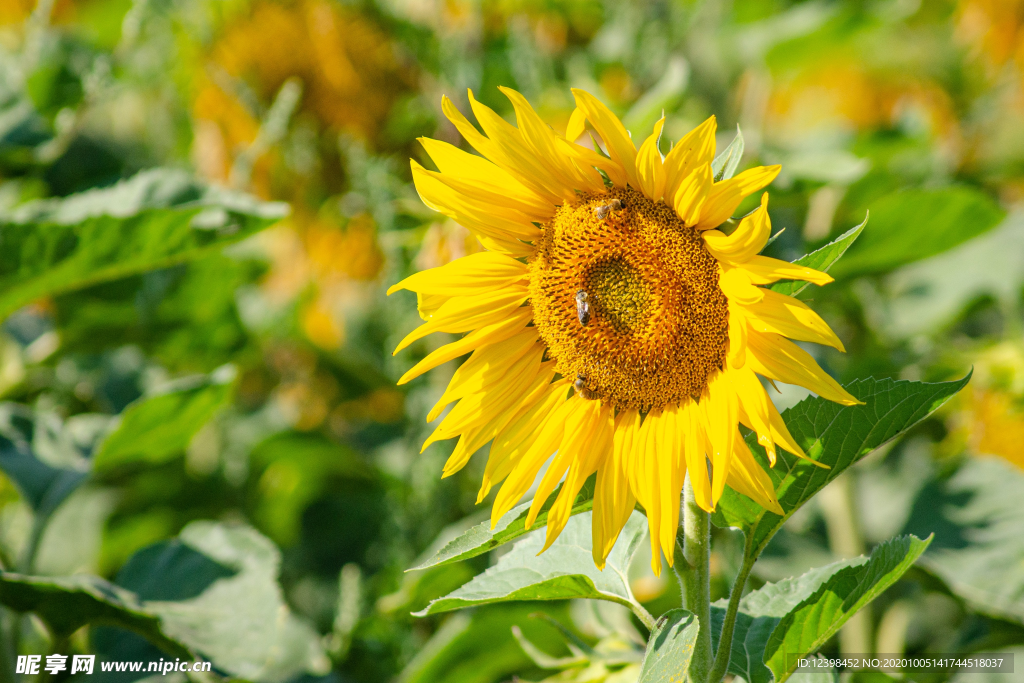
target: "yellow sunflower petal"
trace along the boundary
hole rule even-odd
[[[401,385],[405,384],[426,372],[447,362],[484,346],[502,341],[519,333],[532,318],[532,312],[529,307],[520,307],[506,320],[474,330],[458,341],[447,344],[430,353],[402,376],[396,384]]]
[[[752,329],[761,332],[780,334],[795,340],[817,343],[833,347],[841,351],[845,351],[843,344],[821,317],[800,300],[769,290],[761,290],[764,298],[758,303],[745,304],[748,320]]]
[[[602,138],[612,160],[623,168],[629,184],[635,187],[639,187],[636,171],[636,148],[621,121],[601,102],[591,94],[579,89],[573,89],[577,107],[583,111],[593,127]]]
[[[570,385],[566,380],[548,385],[534,404],[522,404],[515,416],[495,435],[489,454],[477,500],[478,505],[487,496],[494,485],[504,480],[540,435],[540,427],[544,422],[566,399]]]
[[[696,224],[712,187],[712,173],[710,164],[703,164],[690,173],[679,185],[672,199],[672,204],[679,218],[687,225],[691,226]],[[666,198],[669,196],[666,189]]]
[[[492,529],[497,521],[513,507],[532,485],[540,468],[559,447],[566,428],[566,420],[580,413],[579,409],[582,400],[575,397],[560,404],[556,410],[548,415],[539,428],[539,435],[529,449],[524,453],[503,482],[492,507]]]
[[[526,278],[529,272],[529,266],[503,254],[491,252],[481,252],[459,258],[445,265],[416,273],[390,287],[387,291],[388,296],[402,289],[422,293],[449,296],[469,295],[501,289],[510,284]]]
[[[851,395],[830,376],[822,370],[815,360],[804,350],[778,334],[751,332],[748,337],[747,363],[755,372],[771,379],[804,387],[824,398],[845,405],[861,405],[864,404]]]
[[[577,107],[573,110],[566,128],[565,139],[569,142],[574,142],[580,138],[585,132],[586,116],[584,112]]]
[[[563,437],[551,462],[538,485],[529,511],[525,523],[526,528],[531,528],[547,499],[578,458],[583,458],[589,450],[589,443],[600,429],[601,413],[600,403],[594,401],[585,401],[567,421]]]
[[[414,184],[421,199],[428,207],[447,216],[471,231],[489,237],[505,240],[523,239],[528,241],[539,239],[542,233],[533,223],[530,216],[515,209],[493,206],[486,201],[464,194],[445,183],[442,174],[429,171],[413,160],[411,165]]]
[[[509,173],[489,160],[464,151],[448,143],[421,136],[419,141],[444,176],[442,180],[455,189],[464,188],[469,192],[478,191],[482,196],[499,201],[499,205],[517,209],[539,221],[546,220],[555,209],[554,205],[521,183]],[[457,180],[457,186],[451,182]]]
[[[433,422],[449,403],[460,399],[472,393],[480,392],[493,384],[510,370],[514,363],[531,351],[535,354],[543,355],[544,347],[536,342],[540,340],[534,328],[528,328],[517,335],[475,351],[471,357],[456,370],[445,391],[427,416],[427,422]]]
[[[564,199],[561,193],[549,189],[542,181],[522,172],[520,168],[510,157],[502,145],[480,133],[462,114],[446,96],[442,98],[442,109],[446,116],[469,143],[473,147],[486,158],[514,176],[520,182],[532,190],[538,195],[554,205],[561,203]]]
[[[779,504],[771,478],[754,458],[746,444],[742,439],[737,439],[735,443],[732,460],[733,462],[728,481],[728,485],[738,492],[746,496],[763,507],[781,516],[785,513]]]
[[[796,442],[774,404],[769,399],[768,404],[768,409],[772,438],[775,443],[789,452],[806,461],[818,467],[825,469],[831,469],[829,466],[812,459],[804,451]]]
[[[638,422],[638,415],[635,409],[619,412],[614,423],[611,448],[606,455],[606,460],[597,472],[593,511],[592,540],[593,557],[597,568],[603,569],[607,558],[632,511],[636,501],[629,484],[626,462]]]
[[[765,296],[765,291],[753,285],[746,270],[741,267],[728,267],[721,263],[719,265],[721,275],[719,281],[719,286],[731,303],[746,305],[754,304],[763,300]]]
[[[715,142],[716,120],[712,115],[699,126],[691,131],[673,146],[664,161],[664,170],[666,178],[664,193],[666,197],[673,197],[684,179],[696,169],[706,164],[710,165],[713,159],[715,150]]]
[[[731,217],[733,213],[745,197],[761,189],[773,181],[782,167],[776,165],[767,167],[757,167],[747,170],[732,178],[714,184],[702,209],[700,219],[696,226],[698,230],[716,228]]]
[[[476,100],[470,90],[469,100],[477,120],[490,139],[498,145],[503,155],[503,164],[518,178],[522,180],[529,178],[532,183],[545,185],[551,194],[556,194],[564,200],[570,200],[574,198],[573,188],[565,184],[551,168],[547,154],[541,155],[531,145],[521,130],[511,125],[490,108]]]
[[[655,424],[659,438],[657,493],[661,498],[660,506],[661,518],[658,541],[669,565],[674,566],[676,535],[679,524],[680,500],[686,468],[684,462],[683,450],[685,433],[681,428],[679,411],[674,406],[662,413]]]
[[[431,316],[430,320],[409,333],[399,344],[394,353],[397,353],[415,341],[435,332],[466,332],[473,329],[497,323],[514,314],[528,298],[529,294],[523,287],[509,287],[504,290],[484,293],[472,296],[454,297],[446,302]]]
[[[547,549],[558,537],[568,521],[577,495],[588,477],[599,469],[607,460],[612,448],[612,439],[614,428],[613,409],[601,405],[597,411],[591,431],[582,441],[580,449],[567,473],[561,489],[548,514],[545,544],[541,552]],[[592,533],[599,523],[595,514],[592,518]]]
[[[707,401],[701,401],[701,405],[705,406],[705,414],[707,418],[707,433],[712,449],[709,454],[712,467],[712,506],[716,505],[722,494],[729,472],[734,443],[738,438],[738,401],[735,390],[732,386],[728,373],[719,371],[709,383]]]
[[[662,499],[658,490],[658,457],[659,447],[657,425],[662,411],[651,411],[644,420],[639,435],[635,466],[637,469],[636,478],[639,489],[637,497],[643,506],[648,520],[652,557],[652,571],[659,577],[662,568],[660,539],[662,514],[661,509]]]
[[[698,405],[692,400],[687,400],[681,408],[682,427],[685,431],[684,451],[686,466],[686,472],[689,476],[696,501],[701,508],[707,510],[713,508],[711,485],[708,473],[708,466],[705,430]]]
[[[742,368],[746,362],[746,356],[748,325],[747,319],[742,306],[730,301],[729,306],[728,334],[729,342],[727,361],[728,367],[732,369]]]
[[[731,234],[727,235],[718,230],[707,230],[702,235],[707,248],[717,259],[734,263],[743,263],[758,254],[766,245],[771,233],[771,225],[767,207],[769,193],[763,193],[759,208],[741,220],[738,226]]]
[[[641,190],[650,198],[655,201],[660,200],[664,194],[665,182],[665,176],[662,157],[658,145],[665,119],[663,115],[655,124],[653,132],[642,145],[636,157],[636,171]]]
[[[741,410],[741,420],[756,432],[758,437],[758,443],[765,448],[770,463],[773,467],[777,458],[771,426],[771,415],[769,411],[770,400],[764,388],[751,369],[733,370],[730,377],[738,397]]]
[[[832,277],[823,272],[788,262],[764,256],[754,255],[742,265],[751,275],[752,282],[759,285],[770,284],[780,280],[796,280],[810,282],[817,285],[824,285],[834,281]],[[718,231],[707,231],[704,236]]]

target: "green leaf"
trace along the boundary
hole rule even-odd
[[[216,579],[197,595],[186,600],[156,600],[143,602],[144,608],[160,617],[163,632],[209,659],[220,669],[238,678],[269,683],[288,680],[304,672],[323,674],[329,667],[319,636],[311,626],[297,618],[287,607],[278,580],[281,554],[270,541],[251,528],[197,520],[185,527],[179,537],[182,543],[217,564],[233,570],[233,575]],[[161,561],[161,553],[150,557],[150,571],[166,573],[150,580],[167,584],[193,580],[180,564]],[[170,591],[179,589],[165,584],[161,590]],[[134,573],[142,573],[144,568],[136,567]]]
[[[42,577],[0,572],[0,603],[15,611],[36,613],[60,638],[68,636],[87,624],[104,624],[117,626],[138,633],[171,654],[184,658],[194,658],[188,647],[160,632],[160,618],[142,608],[134,594],[95,576],[75,575],[64,577]]]
[[[766,644],[764,662],[773,672],[776,683],[782,683],[797,667],[799,658],[816,651],[847,622],[850,617],[896,582],[926,549],[932,538],[922,540],[913,536],[897,537],[875,548],[866,562],[841,569],[831,576],[811,595],[782,617]]]
[[[157,464],[168,460],[184,452],[193,436],[229,401],[233,388],[227,377],[213,376],[179,390],[138,400],[127,407],[122,414],[119,427],[106,438],[95,455],[94,466],[98,472],[133,463]]]
[[[1024,488],[1024,471],[996,457],[967,458],[950,477],[929,483],[921,489],[904,530],[921,534],[934,532],[936,539],[921,561],[922,566],[943,580],[948,588],[978,612],[1024,624],[1024,514],[1020,495]]]
[[[731,178],[734,174],[741,160],[744,150],[744,140],[739,125],[737,125],[737,134],[733,140],[720,154],[716,156],[712,162],[712,171],[715,182]]]
[[[748,435],[746,442],[772,478],[784,516],[765,510],[748,498],[727,488],[713,517],[717,526],[742,528],[746,536],[748,556],[757,557],[785,521],[801,506],[849,467],[876,448],[906,431],[937,409],[967,384],[970,374],[959,381],[935,383],[869,379],[853,382],[845,388],[866,405],[843,406],[818,397],[808,398],[784,412],[782,416],[795,440],[812,459],[829,466],[827,470],[807,463],[780,449],[775,467],[769,469],[764,449],[757,444],[755,434]]]
[[[517,627],[525,640],[546,644],[560,642],[559,632],[550,622],[532,617],[540,610],[562,623],[571,623],[568,612],[568,603],[552,603],[541,606],[534,604],[500,604],[451,615],[416,654],[397,679],[401,683],[489,683],[506,680],[533,664],[513,635],[512,627]]]
[[[85,287],[92,284],[181,263],[248,236],[278,221],[288,212],[284,204],[261,202],[247,196],[201,184],[180,171],[158,169],[142,172],[111,187],[83,192],[63,198],[30,202],[0,216],[0,319],[36,299]]]
[[[744,597],[740,604],[730,655],[729,671],[751,683],[770,683],[773,679],[778,683],[786,679],[796,667],[798,659],[814,653],[857,611],[879,595],[905,573],[927,547],[931,539],[923,541],[911,535],[890,540],[877,546],[868,558],[863,556],[814,569],[798,577],[768,584]],[[712,606],[712,632],[716,647],[728,601],[720,600]]]
[[[87,478],[87,473],[73,469],[54,467],[38,459],[26,446],[17,444],[0,435],[0,468],[17,486],[24,499],[39,518],[45,518],[52,514]]]
[[[531,503],[527,502],[515,507],[499,519],[492,531],[489,519],[474,526],[446,544],[426,561],[407,571],[416,571],[459,562],[488,552],[504,544],[515,540],[530,532],[524,527]],[[573,516],[593,509],[594,479],[590,478],[585,484],[577,496],[570,514]],[[535,529],[546,525],[548,512],[556,499],[561,486],[546,500],[534,524]]]
[[[659,619],[649,639],[638,683],[676,683],[684,679],[696,642],[699,628],[697,617],[684,609],[675,609],[668,612]]]
[[[841,258],[863,231],[868,221],[868,216],[865,217],[864,221],[856,227],[852,228],[828,244],[795,260],[794,264],[799,265],[826,272]],[[810,283],[803,281],[791,281],[777,282],[769,288],[774,291],[793,297],[807,287]]]
[[[872,205],[872,224],[857,245],[835,269],[835,277],[845,277],[886,271],[945,251],[993,228],[1004,218],[1006,212],[988,195],[971,187],[954,186],[945,188],[926,190],[922,189],[902,190],[883,197]]]
[[[627,574],[628,566],[645,533],[646,518],[634,510],[614,547],[602,572],[594,564],[591,547],[591,512],[571,517],[561,534],[548,550],[538,556],[545,542],[545,528],[537,529],[521,540],[492,567],[446,597],[433,601],[415,616],[423,616],[478,605],[519,600],[560,600],[572,598],[604,599],[629,606],[634,605]]]

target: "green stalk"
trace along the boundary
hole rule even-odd
[[[691,683],[707,683],[713,656],[711,634],[710,603],[710,516],[696,502],[690,479],[688,474],[684,482],[682,518],[679,532],[683,545],[683,556],[688,566],[681,574],[686,608],[698,617],[699,631],[689,669],[689,679]]]
[[[718,649],[709,678],[707,683],[720,683],[726,675],[730,658],[731,648],[739,606],[747,580],[756,560],[749,552],[745,552],[743,561],[731,591],[728,605],[722,628]]]

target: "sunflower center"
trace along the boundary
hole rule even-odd
[[[694,228],[685,226],[672,209],[628,187],[598,194],[582,194],[575,202],[562,205],[547,225],[530,266],[530,290],[536,327],[561,375],[574,379],[577,387],[587,398],[599,398],[620,409],[633,408],[645,411],[676,405],[687,397],[698,397],[706,387],[711,373],[723,367],[728,343],[728,303],[718,284],[718,266]]]

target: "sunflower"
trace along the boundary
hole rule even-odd
[[[424,203],[471,230],[487,250],[413,275],[389,289],[416,291],[423,324],[402,340],[395,353],[433,332],[469,333],[429,354],[398,381],[400,385],[448,361],[470,353],[427,418],[432,422],[455,403],[424,444],[459,437],[443,476],[457,473],[477,450],[491,442],[478,503],[500,482],[492,512],[492,525],[531,489],[544,463],[552,460],[538,483],[526,523],[531,525],[560,481],[565,480],[548,514],[546,550],[562,531],[583,482],[596,472],[593,512],[593,557],[601,568],[637,501],[646,510],[652,542],[652,568],[661,573],[661,550],[672,564],[684,477],[688,474],[697,504],[712,512],[727,485],[764,507],[781,513],[771,479],[751,454],[737,426],[753,429],[774,466],[777,446],[805,459],[758,378],[800,385],[844,406],[859,403],[791,339],[844,348],[824,321],[802,302],[759,286],[782,280],[801,280],[821,285],[833,281],[825,273],[759,255],[771,234],[766,192],[757,209],[737,222],[729,220],[743,199],[773,181],[780,166],[758,167],[717,182],[712,169],[716,124],[713,116],[676,143],[665,157],[658,151],[663,117],[638,151],[620,120],[593,95],[574,89],[576,106],[564,136],[547,126],[520,93],[502,87],[515,109],[517,128],[468,95],[482,134],[444,97],[443,112],[481,157],[432,138],[421,141],[439,173],[412,162],[413,180]],[[604,144],[577,145],[588,124]]]

